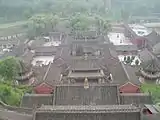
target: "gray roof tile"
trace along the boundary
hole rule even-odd
[[[153,104],[152,100],[151,95],[142,93],[122,93],[124,94],[120,94],[120,98],[121,104],[135,104],[140,105],[149,104]]]
[[[38,106],[45,105],[52,105],[53,103],[52,99],[53,101],[53,95],[51,94],[25,94],[22,99],[21,103],[21,107],[32,108],[34,108]]]
[[[102,105],[104,106],[100,105],[96,105],[98,106],[43,106],[36,111],[37,113],[40,112],[49,112],[49,111],[53,113],[114,113],[119,112],[117,113],[132,112],[138,112],[141,110],[136,107],[132,105]]]
[[[105,85],[107,84],[101,85],[90,85],[88,89],[85,89],[83,84],[78,84],[80,85],[75,84],[73,85],[61,85],[56,87],[55,92],[56,92],[54,98],[55,96],[55,105],[102,105],[109,104],[107,105],[119,104],[118,90],[117,85]]]

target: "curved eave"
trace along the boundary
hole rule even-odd
[[[145,71],[152,72],[160,72],[160,67],[158,63],[156,62],[158,61],[153,61],[153,59],[150,63],[150,61],[145,64],[141,65],[143,66],[143,70]]]
[[[33,71],[32,71],[27,74],[23,76],[18,76],[17,75],[16,80],[20,81],[24,81],[30,79],[33,75]]]
[[[160,78],[160,73],[153,74],[155,75],[149,74],[147,73],[142,70],[140,70],[141,75],[146,78],[153,80],[155,80],[159,78]]]

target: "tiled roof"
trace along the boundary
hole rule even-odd
[[[133,84],[140,85],[141,84],[138,78],[138,76],[136,76],[136,72],[138,72],[138,68],[136,68],[136,67],[125,64],[122,63],[122,67],[123,67],[128,79],[125,81],[125,83],[130,82]]]
[[[97,106],[43,106],[36,111],[37,113],[40,112],[42,113],[43,112],[61,113],[114,113],[119,112],[117,113],[133,112],[138,112],[141,110],[136,107],[131,105],[102,105],[104,106],[100,105],[95,105]]]
[[[60,85],[56,87],[55,92],[56,92],[54,97],[55,99],[55,105],[104,105],[109,104],[107,105],[119,104],[119,100],[118,91],[117,85],[110,85],[102,84],[104,85],[91,84],[88,89],[85,89],[83,84],[75,84],[71,85]]]
[[[98,59],[96,58],[91,58],[83,56],[81,57],[77,57],[71,58],[70,69],[73,70],[99,70],[100,68],[100,66],[98,64]]]
[[[86,38],[84,37],[89,38],[96,38],[97,36],[97,31],[87,31],[85,32],[77,32],[74,37],[77,38],[81,38],[79,39],[84,38]]]
[[[34,56],[34,55],[31,51],[27,51],[29,52],[25,52],[27,53],[25,54],[20,57],[25,63],[30,64],[31,63]]]
[[[53,94],[25,94],[22,99],[21,103],[21,107],[32,108],[43,105],[52,105],[53,103],[52,99],[53,101]]]
[[[150,51],[147,49],[143,49],[145,50],[140,51],[138,54],[139,57],[142,62],[148,61],[153,59],[154,58],[155,58],[154,54]]]
[[[112,29],[113,32],[120,33],[124,33],[125,32],[125,28],[121,26],[113,26]]]
[[[101,47],[103,48],[103,56],[104,56],[102,60],[101,61],[101,65],[106,66],[108,70],[112,75],[113,79],[113,83],[119,84],[123,83],[127,80],[128,80],[127,76],[121,64],[121,63],[118,58],[117,52],[115,51],[115,47],[112,45],[103,44]]]
[[[104,74],[100,72],[72,72],[67,76],[70,78],[100,78],[104,77]]]
[[[160,72],[160,62],[157,58],[153,58],[150,60],[142,63],[141,66],[143,69],[143,71],[152,72]]]
[[[158,43],[157,44],[153,46],[153,53],[157,55],[160,55],[160,42]]]
[[[151,95],[142,93],[122,93],[124,94],[120,94],[120,98],[121,104],[134,104],[141,105],[148,104],[152,104],[152,100]]]
[[[11,45],[15,44],[13,45],[18,45],[19,41],[19,39],[12,39],[8,40],[0,40],[0,45],[13,44]]]
[[[142,116],[142,120],[160,120],[160,114],[153,114],[149,115],[144,115]]]
[[[153,31],[148,35],[144,37],[148,40],[149,45],[151,45],[151,47],[152,47],[158,43],[160,42],[160,35],[155,31]]]
[[[28,46],[33,50],[38,47],[44,46],[42,45],[46,43],[45,40],[46,39],[40,38],[39,38],[35,40],[31,43],[32,44]]]
[[[138,49],[136,45],[117,45],[116,47],[116,51],[129,51],[127,52],[133,51],[137,51]]]
[[[48,47],[44,46],[46,47],[42,46],[44,47],[39,47],[35,48],[35,56],[40,55],[55,55],[57,50],[56,47],[52,46],[46,46]]]
[[[55,63],[51,63],[47,66],[38,67],[37,69],[37,73],[36,73],[38,77],[38,79],[39,80],[35,81],[34,86],[36,86],[44,82],[52,86],[54,86],[60,82],[61,74],[61,69],[62,71],[61,67],[58,67]]]
[[[59,38],[59,41],[62,34],[61,32],[50,32],[49,35],[50,37]]]

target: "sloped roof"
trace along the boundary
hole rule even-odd
[[[97,31],[86,31],[84,32],[76,32],[76,33],[74,37],[77,38],[81,39],[82,37],[82,39],[86,37],[87,38],[96,38],[97,36]]]
[[[81,57],[72,57],[70,63],[70,69],[73,70],[100,70],[100,66],[98,64],[98,59],[96,58],[91,58],[83,56]]]
[[[153,46],[160,42],[160,36],[157,32],[153,30],[149,35],[145,36],[145,37],[148,41],[151,46]]]
[[[58,66],[60,66],[66,63],[63,58],[59,57],[59,58],[54,59],[54,63]]]
[[[125,32],[125,28],[121,26],[112,26],[111,30],[112,28],[112,32],[113,31],[117,33],[124,33]]]
[[[52,99],[53,101],[53,94],[25,94],[22,99],[21,103],[21,107],[32,108],[34,108],[38,106],[45,105],[52,105],[53,103]]]
[[[102,47],[104,51],[104,56],[103,54],[104,58],[102,60],[101,64],[103,64],[103,66],[106,66],[112,75],[113,79],[113,81],[111,82],[118,84],[122,84],[127,81],[128,81],[127,75],[126,74],[123,68],[121,63],[118,58],[117,52],[115,51],[115,47],[111,45],[104,44]]]
[[[145,62],[151,60],[155,57],[153,53],[147,49],[143,49],[145,50],[140,51],[138,54],[139,57],[142,62]]]
[[[160,120],[160,114],[154,114],[150,115],[144,115],[142,116],[142,120]]]
[[[44,113],[48,111],[51,111],[53,113],[118,113],[116,112],[121,113],[127,112],[125,113],[132,112],[140,112],[140,110],[136,107],[132,105],[102,105],[104,106],[100,105],[95,105],[97,106],[43,106],[36,111],[36,113],[41,112],[41,113],[43,112]]]
[[[123,25],[125,29],[126,30],[127,30],[131,33],[134,38],[137,38],[138,37],[136,33],[130,28],[128,24],[123,24]]]
[[[100,72],[72,72],[68,74],[68,77],[71,78],[91,78],[89,79],[94,78],[103,78],[104,76],[104,74]]]
[[[116,51],[129,51],[127,52],[133,51],[137,51],[138,49],[136,45],[116,45]]]
[[[48,85],[54,86],[60,82],[61,74],[61,67],[58,67],[55,63],[51,63],[47,66],[44,66],[40,67],[38,75],[39,74],[40,75],[39,79],[34,83],[34,86],[37,86],[44,82],[45,83],[50,84]]]
[[[60,41],[60,37],[62,36],[62,33],[60,32],[50,32],[49,35],[50,37],[59,38]]]
[[[146,62],[141,63],[141,67],[143,68],[143,71],[150,72],[160,72],[160,61],[158,59],[154,58],[152,58],[152,59]]]
[[[124,94],[120,94],[120,103],[123,104],[135,104],[140,105],[149,104],[153,104],[153,102],[151,96],[152,95],[141,93],[122,93]]]
[[[58,85],[55,90],[55,94],[54,98],[55,98],[54,104],[57,105],[107,105],[114,105],[119,104],[118,88],[117,85],[110,85],[102,84],[104,85],[91,84],[88,89],[85,89],[83,84],[75,84],[71,85]]]
[[[9,44],[14,45],[12,44],[17,45],[18,45],[18,44],[20,40],[16,38],[16,39],[3,40],[0,40],[0,44],[3,45]]]
[[[45,82],[51,85],[55,85],[59,83],[60,83],[61,75],[61,67],[57,67],[57,65],[53,63],[53,65],[52,63],[49,69],[47,74],[47,70],[46,73],[46,78],[44,78]]]
[[[25,52],[27,53],[25,54],[20,57],[25,63],[30,64],[31,63],[34,56],[34,55],[31,51],[27,51],[29,52]]]
[[[122,62],[122,67],[123,67],[128,79],[129,80],[124,83],[131,82],[133,84],[140,85],[141,84],[138,78],[138,76],[136,76],[136,72],[138,71],[138,68],[130,66],[131,65],[123,64]]]
[[[35,48],[35,56],[40,55],[55,55],[57,50],[56,47],[52,46],[41,46],[43,47],[39,47]]]
[[[42,81],[45,74],[47,70],[48,66],[42,66],[44,67],[38,66],[34,66],[33,69],[34,73],[35,71],[36,80],[34,84],[32,85],[36,85]]]
[[[70,49],[68,45],[63,45],[65,46],[62,46],[61,50],[58,51],[61,53],[57,54],[56,58],[57,56],[57,58],[60,57],[65,61],[68,62],[68,60],[69,60],[71,56],[70,55]]]
[[[45,40],[46,39],[40,38],[39,38],[35,40],[31,43],[32,44],[28,46],[33,50],[38,47],[44,46],[42,45],[46,43]]]
[[[153,46],[153,53],[157,55],[159,55],[160,53],[160,42],[158,43],[157,44]]]

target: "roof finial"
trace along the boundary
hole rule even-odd
[[[88,79],[86,77],[84,83],[84,88],[86,89],[90,88],[89,87]]]

